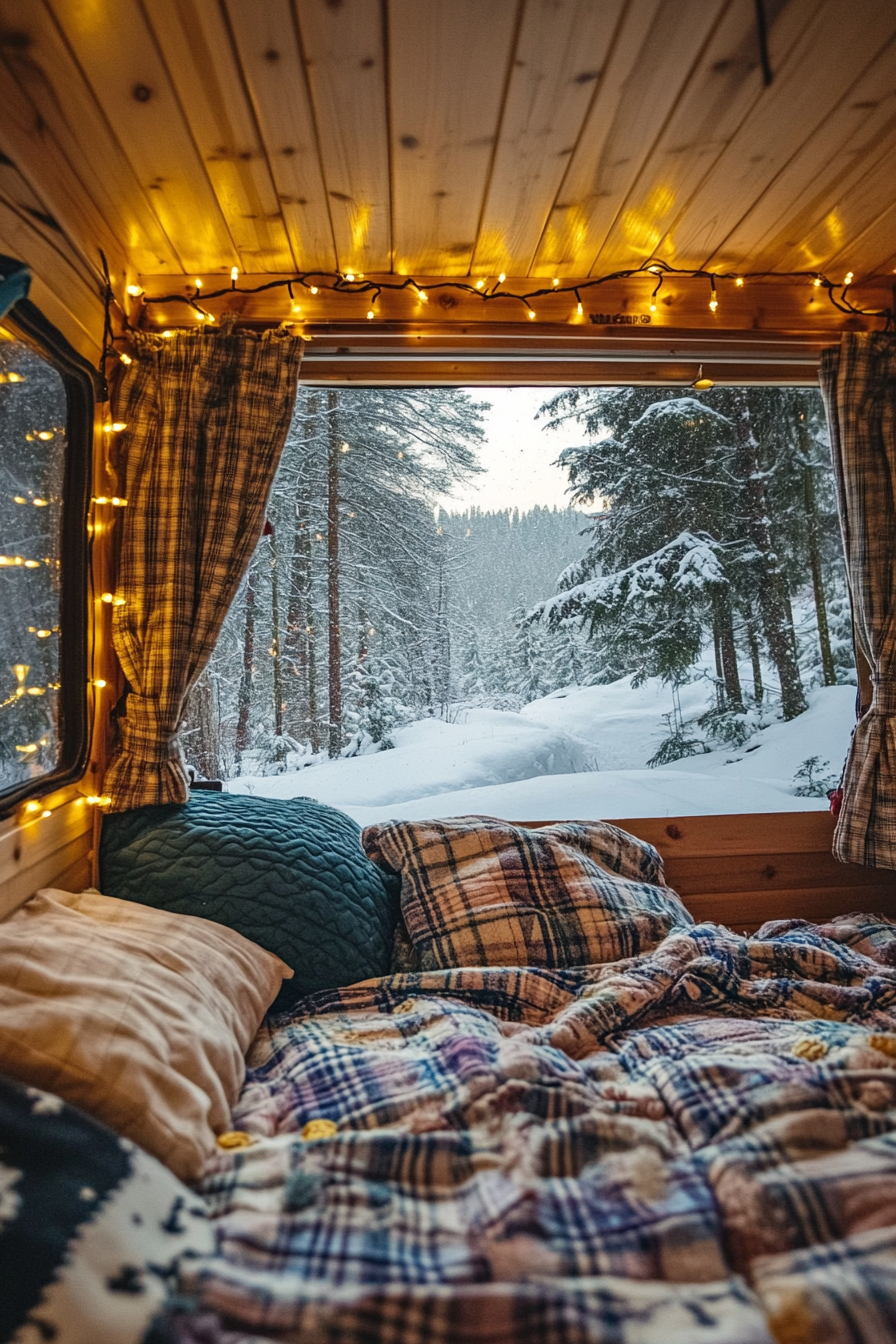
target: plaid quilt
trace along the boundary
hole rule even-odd
[[[896,922],[850,915],[821,927],[794,921],[767,926],[747,940],[709,923],[675,931],[652,952],[607,965],[562,969],[489,967],[397,975],[305,999],[293,1014],[273,1020],[257,1037],[233,1123],[255,1142],[216,1157],[201,1186],[217,1226],[218,1250],[193,1262],[182,1287],[225,1323],[217,1333],[207,1318],[187,1316],[176,1327],[183,1344],[245,1344],[259,1338],[332,1344],[878,1344],[896,1335]]]

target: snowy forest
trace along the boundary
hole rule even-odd
[[[11,787],[55,769],[60,745],[58,728],[60,584],[61,495],[66,453],[66,392],[60,375],[47,360],[0,328],[0,648],[5,656],[0,667],[0,788]]]
[[[670,705],[645,765],[660,766],[722,748],[736,750],[767,725],[803,716],[814,690],[854,682],[850,623],[823,407],[816,391],[776,389],[571,389],[546,397],[538,415],[546,453],[566,480],[569,507],[452,510],[443,500],[483,470],[487,403],[475,390],[433,389],[301,389],[269,506],[267,524],[211,662],[191,695],[184,738],[189,761],[207,778],[262,777],[302,771],[294,793],[313,789],[306,768],[387,751],[425,720],[457,725],[479,711],[509,716],[575,687],[663,685]],[[574,769],[596,769],[595,758],[575,757]]]

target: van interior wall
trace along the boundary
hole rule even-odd
[[[81,782],[38,797],[40,808],[36,812],[21,806],[14,814],[0,820],[0,919],[44,885],[79,891],[94,880],[93,863],[100,819],[96,807],[86,802],[101,782],[109,728],[109,706],[118,674],[110,637],[107,608],[98,596],[112,585],[112,537],[103,533],[104,521],[92,519],[93,537],[90,584],[90,679],[106,681],[106,688],[91,692],[91,748],[86,772]],[[102,278],[98,263],[94,266],[69,236],[35,216],[51,217],[17,170],[2,166],[0,173],[13,178],[12,190],[0,192],[0,252],[24,261],[32,271],[30,299],[88,363],[98,364],[102,347],[103,317]],[[94,423],[94,494],[103,494],[104,458],[102,447],[103,406],[98,404]]]
[[[448,246],[479,216],[496,236],[508,221],[530,230],[570,154],[572,180],[591,181],[601,157],[619,168],[612,199],[595,194],[593,217],[614,218],[643,174],[644,199],[628,220],[630,235],[610,234],[603,271],[628,264],[665,173],[685,197],[704,157],[679,153],[716,106],[744,127],[703,138],[702,150],[726,156],[697,192],[689,226],[693,257],[703,256],[703,228],[742,209],[752,223],[740,252],[781,270],[801,266],[806,238],[839,284],[847,266],[856,266],[858,302],[871,307],[893,303],[890,26],[887,5],[827,6],[819,21],[800,19],[812,6],[791,4],[770,36],[776,82],[767,93],[737,43],[752,41],[752,7],[691,3],[688,22],[675,26],[673,5],[642,39],[635,33],[637,6],[595,7],[587,23],[606,27],[611,10],[625,11],[608,80],[581,65],[582,40],[558,41],[557,23],[573,24],[575,12],[464,0],[462,23],[441,6],[438,41],[424,42],[426,22],[440,7],[396,3],[388,61],[377,24],[343,34],[350,7],[299,5],[313,67],[311,83],[292,44],[295,12],[274,35],[239,5],[200,6],[202,42],[182,41],[178,25],[191,6],[54,6],[23,7],[0,0],[8,36],[3,58],[16,77],[0,79],[0,249],[33,269],[32,300],[83,356],[96,365],[103,343],[103,248],[119,303],[131,322],[151,330],[198,321],[193,308],[145,302],[203,281],[203,294],[225,284],[233,258],[241,262],[240,292],[268,285],[298,251],[264,249],[271,228],[296,239],[306,172],[316,184],[300,240],[325,270],[354,259],[373,275],[400,257],[386,236],[387,217],[403,223],[420,286],[430,284],[432,301],[384,290],[369,321],[370,297],[303,288],[300,320],[311,339],[302,379],[324,385],[427,383],[691,383],[702,361],[717,382],[814,383],[818,351],[863,320],[839,313],[802,283],[726,283],[718,314],[707,312],[707,281],[666,282],[656,316],[643,322],[652,281],[610,283],[589,291],[580,315],[567,292],[539,300],[534,321],[520,304],[490,304],[439,285],[450,276],[466,280],[473,256]],[[860,907],[896,912],[896,875],[836,864],[830,854],[831,818],[823,813],[624,821],[666,856],[669,878],[696,915],[751,929],[770,917],[824,918]],[[0,820],[0,917],[44,884],[78,889],[92,881],[100,816],[85,799],[99,792],[120,680],[102,593],[114,588],[115,535],[104,519],[93,519],[90,613],[92,668],[92,751],[81,784],[41,799],[40,812]],[[283,287],[227,296],[209,307],[260,327],[293,318]],[[491,171],[481,138],[450,144],[441,121],[456,80],[464,118],[503,126]],[[532,91],[562,114],[563,126],[539,149],[525,115]],[[150,203],[166,179],[178,203],[165,218],[178,235],[183,272]],[[227,71],[229,132],[218,131],[212,67]],[[101,405],[96,416],[95,494],[108,493]],[[558,204],[556,236],[587,236],[579,211]],[[387,144],[386,102],[371,83],[391,76],[397,143]],[[522,293],[534,285],[512,261],[494,262],[509,271],[506,289]],[[240,154],[214,146],[260,135],[268,147]],[[369,226],[356,211],[355,196],[383,197]],[[135,173],[115,136],[129,137],[141,171]],[[492,73],[505,61],[505,116]],[[733,96],[713,104],[719,76],[732,82]],[[310,131],[309,88],[320,104],[317,132]],[[429,143],[443,147],[423,170],[415,165]],[[309,129],[296,152],[290,120]],[[265,180],[265,163],[276,165],[279,194]],[[577,274],[578,256],[562,271],[565,288]],[[512,41],[526,47],[527,60],[509,60]],[[148,30],[159,19],[165,59]],[[535,255],[518,238],[507,256]],[[393,178],[397,194],[390,207],[381,188]],[[358,65],[346,81],[345,50]],[[325,167],[340,190],[324,191]],[[436,190],[416,191],[418,173]],[[517,7],[526,20],[514,37]]]

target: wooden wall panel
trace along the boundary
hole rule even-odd
[[[185,272],[208,267],[225,273],[239,258],[201,156],[192,137],[164,63],[137,0],[96,0],[87,6],[52,0],[52,7],[72,51],[88,79],[96,99],[143,188],[152,196],[154,212],[175,246]],[[128,184],[124,184],[120,194],[127,195]]]
[[[831,109],[799,151],[762,193],[727,239],[726,253],[744,258],[744,269],[779,269],[825,268],[847,240],[850,246],[855,242],[842,211],[844,201],[852,217],[867,217],[867,209],[858,212],[851,200],[853,190],[874,183],[892,200],[893,177],[880,160],[892,150],[896,119],[896,38],[892,39],[851,87],[839,107]],[[868,258],[857,274],[874,272],[874,263]],[[874,165],[874,173],[869,172],[869,159]]]
[[[689,264],[679,248],[676,223],[689,213],[689,204],[697,191],[715,171],[719,156],[759,105],[765,93],[758,54],[755,11],[751,5],[728,4],[700,52],[688,81],[684,84],[626,199],[620,206],[614,226],[595,259],[592,270],[601,274],[630,264],[629,257],[655,251],[673,264]],[[770,59],[774,71],[780,72],[818,11],[818,0],[789,0],[778,9],[768,35]]]
[[[304,66],[289,0],[259,0],[251,5],[242,0],[227,0],[227,12],[245,82],[266,149],[267,158],[297,268],[332,270],[338,263],[334,242],[330,206],[320,160],[317,132],[309,97]]]
[[[339,269],[348,273],[390,271],[392,264],[390,158],[386,79],[387,69],[381,0],[353,0],[348,4],[332,5],[323,0],[299,0],[297,7],[300,34],[314,106]]]
[[[682,84],[724,8],[723,0],[679,0],[675,7],[646,0],[635,0],[627,6],[624,23],[569,167],[536,260],[542,274],[546,267],[561,275],[588,274],[618,218],[622,206],[675,102]],[[656,221],[664,219],[664,198],[656,198],[649,222],[629,220],[630,234],[625,241],[631,255],[641,259],[651,252],[659,238]]]
[[[23,815],[0,823],[0,920],[42,886],[60,884],[63,877],[72,885],[67,889],[80,890],[90,883],[90,854],[93,843],[94,810],[72,789],[44,800],[51,811],[50,817],[26,821]]]
[[[694,195],[683,218],[675,221],[673,235],[664,240],[659,254],[677,264],[698,265],[712,261],[719,265],[739,259],[727,243],[750,209],[800,151],[832,109],[843,100],[852,85],[896,31],[896,7],[879,4],[878,0],[858,0],[846,6],[841,0],[826,0],[806,27],[791,58],[777,74],[753,114],[736,133],[717,160],[712,175]]]
[[[26,28],[22,28],[23,10],[19,0],[0,0],[0,25],[6,34],[20,32],[22,40],[0,43],[6,68],[0,92],[0,121],[3,137],[19,167],[48,203],[56,220],[96,266],[95,248],[104,247],[111,268],[120,275],[127,266],[135,273],[177,269],[181,262],[149,204],[143,185],[138,181],[54,19],[42,3],[29,5]]]
[[[392,147],[394,269],[400,273],[423,272],[458,275],[467,273],[475,248],[481,210],[499,127],[504,91],[521,4],[516,0],[454,0],[449,6],[438,0],[389,0],[389,88]]]
[[[590,0],[531,0],[525,8],[514,56],[499,138],[471,269],[474,275],[530,274],[537,248],[608,59],[624,8],[623,0],[610,0],[597,6]]]
[[[838,863],[831,853],[834,822],[829,812],[808,812],[618,820],[613,823],[654,845],[663,856],[667,882],[676,890],[695,919],[723,923],[739,932],[753,932],[767,920],[799,918],[817,922],[857,911],[879,912],[896,919],[896,872]],[[539,827],[550,822],[520,823]]]
[[[231,43],[231,37],[217,0],[192,0],[188,6],[176,0],[153,0],[149,13],[157,41],[218,202],[244,268],[258,272],[288,270],[297,264],[293,257],[264,148]]]

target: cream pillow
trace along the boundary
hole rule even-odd
[[[293,973],[280,959],[226,927],[201,918],[170,913],[91,892],[76,894],[44,889],[0,924],[0,1071],[19,1081],[60,1095],[154,1155],[183,1180],[197,1179],[215,1146],[215,1135],[230,1127],[230,1111],[245,1077],[245,1053],[280,986]]]

